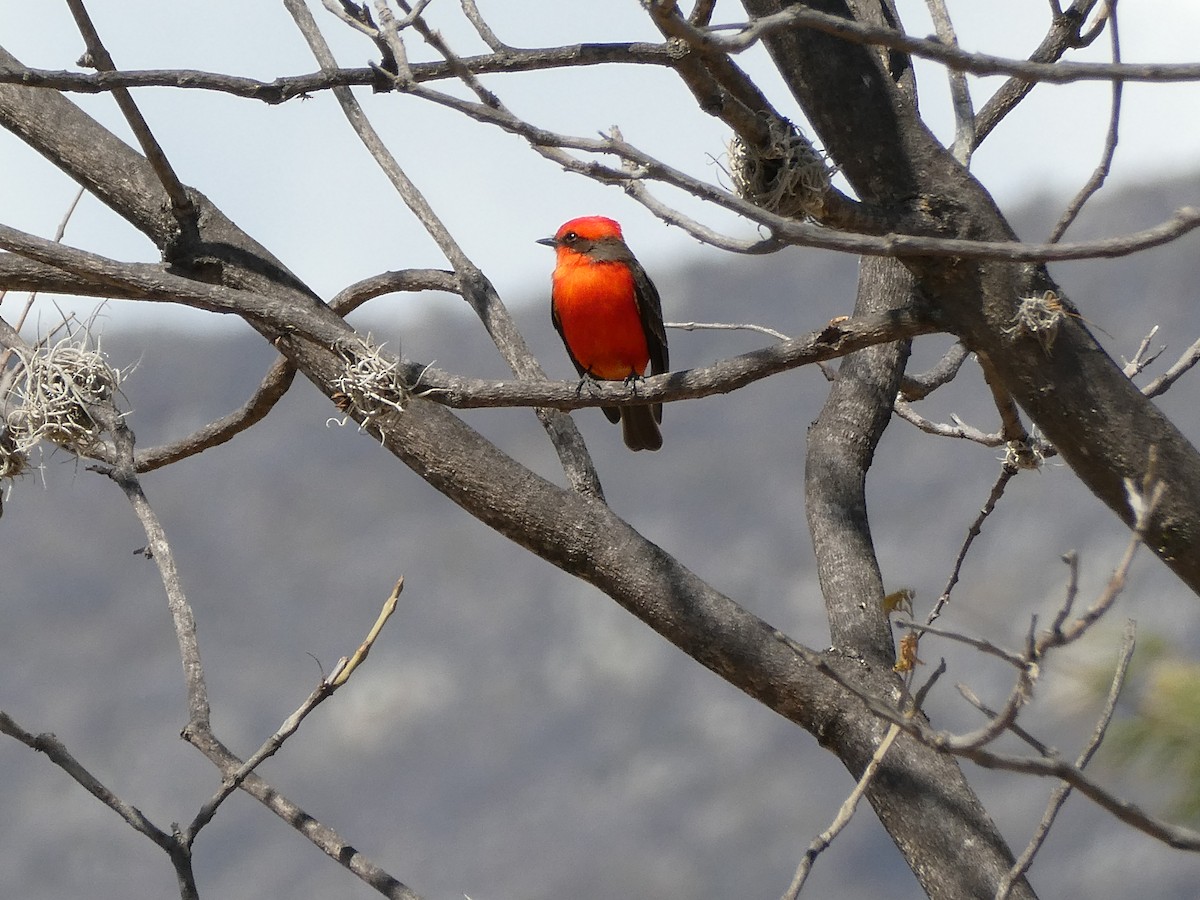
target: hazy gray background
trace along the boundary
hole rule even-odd
[[[601,595],[487,531],[352,429],[325,425],[329,404],[301,383],[263,424],[232,443],[144,480],[174,545],[196,611],[218,732],[240,753],[250,753],[311,690],[321,673],[357,645],[398,573],[408,578],[402,605],[365,667],[262,771],[277,787],[428,898],[774,897],[783,890],[802,848],[830,820],[852,781],[808,735],[770,714],[674,650]],[[0,705],[28,728],[55,731],[95,773],[161,824],[189,817],[218,784],[211,766],[177,738],[185,704],[171,624],[153,565],[133,552],[145,542],[118,489],[59,455],[17,485],[0,523]],[[825,393],[818,373],[805,369],[727,396],[669,406],[662,453],[630,455],[599,413],[577,413],[615,509],[723,591],[814,647],[828,640],[802,516],[802,438]],[[0,744],[0,895],[26,898],[168,896],[175,890],[163,855],[41,757],[8,740]],[[1018,477],[970,558],[944,624],[1016,643],[1033,612],[1048,613],[1062,594],[1061,551],[1081,550],[1088,593],[1104,580],[1127,536],[1061,465]],[[998,469],[995,450],[924,436],[898,421],[888,432],[869,485],[874,530],[888,586],[911,586],[925,605],[941,590],[958,544]],[[116,364],[139,363],[125,384],[132,424],[143,446],[186,432],[239,403],[272,358],[255,334],[221,339],[162,331],[131,338],[114,329],[103,340]],[[1130,832],[1079,798],[1071,803],[1033,878],[1046,898],[1194,897],[1200,861]],[[373,894],[246,797],[233,797],[196,845],[200,890],[214,898],[369,896]],[[761,321],[796,332],[850,308],[854,262],[831,254],[790,253],[756,264],[657,272],[674,318],[713,318],[751,297]],[[1111,621],[1082,651],[1051,664],[1029,717],[1051,742],[1073,753],[1096,710],[1084,684],[1096,665],[1109,665],[1124,616],[1194,652],[1200,630],[1195,599],[1146,556]],[[1156,250],[1131,264],[1092,263],[1063,271],[1064,282],[1116,353],[1132,347],[1149,323],[1138,307],[1154,306],[1173,352],[1200,334],[1195,256]],[[867,808],[816,866],[811,896],[917,898],[921,892]],[[471,375],[503,374],[474,324],[442,300],[436,312],[402,332],[407,353]],[[1007,672],[927,640],[922,657],[951,656],[952,670],[932,699],[939,725],[965,727],[974,721],[951,687],[962,679],[995,703],[1011,683]],[[968,770],[1013,845],[1024,845],[1051,784]],[[560,481],[545,440],[528,410],[469,415],[507,452]],[[1200,193],[1196,179],[1097,205],[1093,220],[1125,229],[1157,214],[1159,200]],[[754,346],[750,335],[671,333],[673,358],[684,368]],[[991,421],[972,367],[927,411]],[[521,317],[536,351],[564,378],[568,367],[542,307]],[[1196,438],[1194,377],[1163,403]],[[1109,774],[1105,778],[1154,807],[1164,790]],[[389,334],[387,300],[374,308],[370,328]],[[945,339],[919,341],[918,357],[935,357]],[[1021,218],[1045,224],[1048,207]]]

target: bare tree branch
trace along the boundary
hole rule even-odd
[[[8,714],[0,710],[0,732],[9,735],[34,750],[42,753],[95,797],[115,812],[135,830],[151,840],[168,854],[176,871],[181,900],[198,900],[199,895],[195,881],[190,852],[186,843],[158,828],[140,810],[124,801],[104,785],[75,758],[55,735],[48,733],[35,735],[20,727]]]
[[[1090,11],[1100,0],[1076,0],[1065,12],[1057,7],[1057,0],[1052,0],[1055,6],[1053,19],[1049,31],[1030,57],[1031,63],[1054,64],[1070,49],[1084,46],[1089,42],[1081,36],[1080,32]],[[976,143],[981,143],[992,130],[1026,97],[1037,84],[1023,77],[1013,76],[986,103],[977,117]]]
[[[173,552],[161,523],[146,497],[134,468],[134,437],[114,407],[106,409],[100,408],[92,411],[112,437],[116,452],[115,464],[101,470],[122,489],[144,529],[147,540],[146,550],[157,566],[166,594],[175,629],[188,697],[189,729],[206,730],[210,728],[210,708],[197,636],[195,617],[182,585]]]
[[[134,468],[140,473],[160,468],[227,442],[263,419],[290,388],[296,373],[295,365],[282,358],[273,364],[251,398],[239,409],[182,438],[159,447],[136,451]],[[339,315],[344,315],[371,299],[383,294],[400,291],[441,290],[456,292],[457,282],[452,273],[435,270],[407,270],[398,272],[388,272],[359,282],[346,288],[333,298],[330,305]]]
[[[924,399],[936,389],[950,382],[958,373],[963,363],[971,353],[961,342],[956,342],[943,356],[936,365],[927,372],[919,375],[906,374],[901,384],[900,395],[906,403],[910,403]]]
[[[115,812],[135,830],[149,838],[162,849],[173,852],[175,843],[170,835],[156,826],[137,808],[128,804],[105,786],[78,761],[55,735],[49,733],[35,734],[24,729],[7,713],[0,711],[0,732],[19,741],[35,751],[41,752],[91,794]]]
[[[162,149],[127,89],[115,88],[111,93],[171,201],[173,213],[181,223],[191,220],[196,214],[195,207]],[[94,26],[82,0],[67,0],[67,4],[74,18],[88,49],[86,60],[98,70],[111,72],[117,68]]]
[[[1050,234],[1048,242],[1053,243],[1060,239],[1077,217],[1085,203],[1102,187],[1109,173],[1119,138],[1119,126],[1122,106],[1123,82],[1115,79],[1111,87],[1111,108],[1109,122],[1100,161],[1087,182],[1068,206]],[[1113,63],[1121,63],[1121,54],[1117,13],[1117,0],[1106,0],[1106,18],[1110,35]]]
[[[977,517],[972,521],[965,539],[955,560],[950,577],[942,593],[935,603],[927,619],[927,624],[932,624],[939,617],[944,606],[949,600],[951,592],[958,581],[965,558],[976,537],[980,535],[984,522],[992,512],[1005,491],[1008,482],[1019,472],[1019,467],[1006,462],[1001,466],[1001,471]]]
[[[894,404],[894,411],[901,418],[925,432],[933,435],[967,440],[989,447],[1002,446],[1006,441],[1001,433],[987,433],[963,422],[953,415],[954,425],[933,422],[918,414],[905,399],[898,395]]]
[[[783,895],[782,900],[797,900],[817,858],[848,825],[858,805],[874,778],[885,755],[900,732],[899,726],[891,725],[854,788],[842,805],[831,825],[814,839],[806,851],[794,875],[791,883]]]
[[[698,33],[697,40],[716,49],[731,53],[741,53],[774,32],[801,26],[835,36],[848,42],[886,47],[942,63],[949,68],[978,75],[1012,75],[1028,82],[1067,83],[1084,80],[1151,81],[1161,83],[1200,80],[1200,64],[1047,63],[1008,59],[981,53],[970,53],[934,40],[914,38],[890,28],[871,25],[801,6],[792,6],[775,14],[751,18],[745,25],[720,26]],[[737,34],[726,36],[720,32],[737,28]]]
[[[1091,736],[1080,755],[1075,759],[1075,766],[1080,770],[1084,769],[1101,744],[1114,714],[1119,697],[1124,685],[1136,643],[1136,622],[1128,619],[1125,628],[1121,651],[1113,676],[1106,702]],[[1026,874],[1043,845],[1059,813],[1072,791],[1072,786],[1065,782],[1054,789],[1034,835],[1010,872],[997,888],[995,900],[1006,900],[1011,891],[1014,880]]]
[[[1123,371],[1127,378],[1133,379],[1157,359],[1165,349],[1165,345],[1152,352],[1149,352],[1150,343],[1160,328],[1155,324],[1145,336],[1140,343],[1131,360],[1124,363]]]
[[[274,105],[309,96],[336,87],[384,87],[376,70],[369,67],[339,68],[308,74],[278,77],[268,82],[239,75],[183,69],[136,70],[87,73],[36,69],[4,61],[0,66],[0,84],[42,87],[71,93],[106,93],[121,88],[160,87],[217,92]],[[619,64],[670,66],[673,62],[664,45],[644,43],[614,43],[610,44],[585,44],[525,50],[510,48],[503,52],[463,58],[463,64],[476,74],[512,73],[584,66]],[[445,80],[456,77],[450,65],[444,62],[410,63],[413,80],[417,82]]]
[[[948,67],[948,74],[952,105],[954,110],[956,127],[951,153],[965,166],[969,166],[972,153],[977,144],[976,135],[975,115],[968,84],[963,71]],[[944,0],[927,0],[927,6],[931,15],[938,41],[945,46],[959,48],[958,40]]]
[[[333,92],[351,126],[409,209],[438,245],[458,274],[461,293],[476,312],[502,355],[518,377],[544,379],[544,372],[531,353],[491,283],[466,255],[416,186],[407,176],[370,123],[349,88],[337,87]],[[576,490],[603,498],[603,490],[582,436],[571,419],[556,411],[539,408],[538,417],[550,438],[565,472]],[[336,61],[303,0],[285,0],[285,4],[322,68],[328,70],[336,69]]]
[[[1149,383],[1143,388],[1143,392],[1147,398],[1157,397],[1166,392],[1181,376],[1194,367],[1200,360],[1200,341],[1197,341],[1182,354],[1179,360],[1160,376]]]
[[[385,624],[395,611],[405,580],[401,577],[386,600],[372,629],[352,657],[343,657],[331,673],[324,679],[299,708],[288,717],[274,734],[231,775],[225,776],[220,790],[204,804],[182,835],[190,845],[202,828],[209,823],[224,800],[242,785],[261,763],[277,753],[283,745],[299,728],[304,719],[319,705],[327,699],[350,678],[359,665],[365,660]]]

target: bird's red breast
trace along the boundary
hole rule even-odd
[[[552,302],[565,342],[578,364],[597,378],[611,380],[622,380],[632,375],[643,376],[649,362],[649,351],[637,304],[634,279],[628,266],[621,261],[596,261],[565,246],[560,246],[553,278]]]

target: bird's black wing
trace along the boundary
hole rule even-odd
[[[628,262],[634,280],[635,294],[638,311],[650,357],[650,374],[658,374],[669,371],[669,355],[660,297],[654,285],[640,264],[631,255]],[[662,409],[660,404],[655,404],[651,407],[656,421],[661,422]]]

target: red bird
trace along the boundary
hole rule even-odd
[[[652,375],[668,371],[668,348],[658,292],[624,241],[619,223],[603,216],[574,218],[561,226],[553,238],[542,239],[537,242],[555,248],[557,260],[552,279],[552,320],[580,377],[626,382],[644,376],[648,365]],[[601,407],[610,422],[621,423],[624,442],[632,450],[657,450],[663,445],[660,428],[662,404],[618,407]]]

